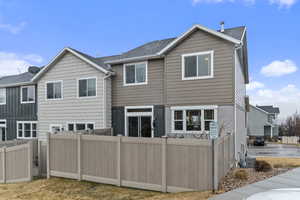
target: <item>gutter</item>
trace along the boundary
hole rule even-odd
[[[29,82],[23,82],[10,84],[0,85],[0,88],[13,87],[27,85],[32,85],[37,83],[31,81]]]
[[[106,61],[103,63],[108,64],[116,64],[126,62],[136,61],[148,59],[162,58],[163,56],[158,54],[155,54],[151,55],[141,56],[135,57],[121,59],[115,60],[113,60]]]

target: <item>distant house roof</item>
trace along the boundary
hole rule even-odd
[[[158,40],[152,41],[137,47],[133,49],[119,55],[112,57],[109,59],[105,59],[105,61],[103,62],[112,63],[116,62],[120,61],[120,62],[126,59],[151,56],[157,55],[157,56],[164,52],[164,50],[166,50],[170,47],[180,39],[185,37],[185,34],[188,34],[197,28],[199,29],[203,29],[212,33],[215,34],[215,35],[234,42],[241,42],[245,33],[246,27],[244,26],[237,27],[226,29],[225,28],[224,32],[216,31],[209,29],[199,25],[194,25],[191,29],[181,36],[179,37],[163,39],[164,40]],[[96,58],[102,60],[101,56],[100,58]]]
[[[29,83],[34,76],[35,74],[28,72],[24,72],[26,73],[20,73],[22,74],[8,76],[0,77],[0,87],[7,86],[11,86],[20,84],[24,84]]]
[[[256,106],[259,108],[269,113],[273,113],[278,114],[280,113],[280,111],[278,107],[268,106]]]

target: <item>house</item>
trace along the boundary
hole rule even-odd
[[[278,107],[268,106],[255,106],[251,105],[250,107],[250,111],[248,114],[248,136],[253,137],[262,136],[267,138],[271,138],[275,136],[278,136],[279,131],[278,116],[280,112],[279,108]]]
[[[36,90],[36,85],[31,82],[31,80],[35,74],[40,70],[36,67],[29,67],[28,72],[17,75],[8,76],[0,77],[0,140],[3,141],[15,139],[26,139],[33,138],[37,137],[37,113]]]
[[[149,42],[119,55],[96,58],[80,52],[71,48],[65,48],[31,80],[38,84],[38,127],[39,137],[43,140],[46,132],[54,132],[64,130],[71,131],[114,127],[114,135],[121,135],[137,137],[160,137],[166,135],[172,137],[197,137],[202,134],[209,134],[211,122],[216,122],[221,134],[231,133],[236,135],[236,154],[245,154],[246,134],[246,113],[245,106],[246,86],[248,80],[247,36],[245,27],[239,27],[226,29],[222,26],[220,31],[213,30],[200,25],[195,25],[178,37]]]

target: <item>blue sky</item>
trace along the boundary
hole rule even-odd
[[[225,20],[225,27],[231,27],[245,25],[248,29],[249,62],[251,81],[248,91],[253,104],[274,104],[281,107],[282,117],[300,109],[300,73],[299,69],[300,62],[299,49],[300,41],[299,37],[300,33],[299,21],[300,17],[300,3],[296,0],[166,0],[143,1],[139,0],[115,1],[98,1],[94,0],[84,1],[61,1],[55,0],[49,1],[25,0],[0,0],[0,76],[24,71],[28,65],[46,65],[64,46],[70,46],[95,56],[101,56],[121,53],[151,40],[161,39],[180,35],[194,24],[201,24],[210,28],[217,29],[220,21]]]

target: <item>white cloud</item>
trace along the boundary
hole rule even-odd
[[[296,111],[300,111],[300,88],[292,84],[290,84],[278,90],[266,89],[260,89],[251,95],[250,94],[250,98],[251,104],[256,105],[271,105],[278,106],[280,109],[280,118],[282,119],[296,112]]]
[[[255,90],[256,89],[263,88],[265,85],[263,83],[256,81],[252,81],[245,87],[247,87],[247,91]]]
[[[26,25],[26,22],[22,22],[17,25],[8,24],[4,23],[0,23],[0,30],[8,31],[9,32],[13,34],[17,34],[23,30]]]
[[[243,2],[247,4],[253,4],[257,1],[255,0],[192,0],[193,5],[201,3],[216,3],[235,2]],[[265,0],[267,1],[271,4],[276,4],[280,7],[284,7],[288,8],[295,4],[298,0]]]
[[[36,64],[40,64],[43,60],[41,56],[33,54],[22,55],[14,54],[16,53],[2,52],[0,50],[0,77],[3,76],[17,74],[27,71],[28,66]]]
[[[295,63],[291,60],[287,60],[281,61],[277,60],[270,63],[270,64],[263,67],[262,66],[261,73],[264,75],[268,77],[277,77],[282,76],[284,75],[293,73],[297,71],[297,67]]]

